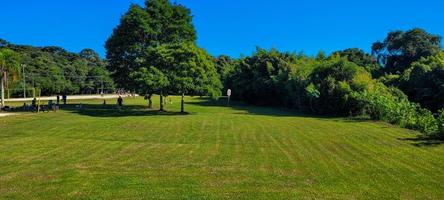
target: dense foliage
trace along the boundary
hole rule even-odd
[[[411,63],[415,62],[424,57],[436,55],[441,49],[441,38],[440,36],[427,33],[425,30],[416,28],[405,32],[403,31],[395,31],[388,33],[387,37],[382,42],[378,41],[373,44],[372,49],[373,53],[377,58],[382,66],[384,67],[384,71],[392,73],[403,73],[405,69],[409,67]]]
[[[145,8],[135,4],[131,5],[126,14],[122,16],[120,23],[114,30],[112,34],[106,43],[107,54],[107,58],[109,62],[108,68],[113,74],[114,79],[119,86],[125,88],[130,88],[135,86],[133,82],[129,77],[130,73],[137,70],[142,67],[149,67],[151,61],[146,54],[158,45],[186,42],[195,42],[196,38],[196,34],[192,23],[192,18],[189,10],[181,5],[172,4],[167,0],[147,0]]]
[[[17,53],[21,60],[17,71],[21,74],[20,80],[15,82],[10,85],[9,96],[23,96],[23,79],[25,79],[28,96],[32,96],[31,88],[41,91],[41,95],[49,95],[65,93],[67,94],[92,93],[96,93],[101,92],[102,88],[106,91],[111,92],[114,90],[114,84],[106,67],[106,62],[100,58],[97,53],[90,49],[83,50],[78,54],[69,52],[59,47],[37,47],[17,45],[8,43],[3,40],[1,49],[10,49]],[[23,67],[25,71],[23,75]]]
[[[432,112],[415,103],[411,103],[408,97],[400,90],[392,86],[386,86],[382,81],[372,78],[372,74],[382,73],[375,68],[375,62],[371,56],[355,49],[336,52],[329,56],[322,56],[310,57],[288,53],[283,53],[273,49],[269,51],[259,48],[252,56],[242,58],[235,62],[231,62],[233,66],[224,68],[233,69],[231,74],[225,82],[227,88],[233,88],[233,97],[253,104],[264,105],[286,106],[300,111],[323,115],[368,117],[372,119],[384,121],[420,131],[428,135],[433,135],[442,131],[443,113],[437,119],[433,116]],[[429,82],[424,82],[424,86],[432,87],[432,94],[437,95],[430,98],[442,104],[439,100],[440,96],[443,91],[441,68],[442,58],[440,54],[436,56],[422,59],[412,64],[412,70],[406,70],[404,77],[411,77],[411,73],[416,77],[421,77]],[[425,64],[430,74],[415,72]],[[405,80],[414,81],[413,77]],[[416,84],[416,88],[423,86]],[[441,104],[436,108],[442,108]],[[410,86],[406,88],[414,88]]]
[[[152,94],[156,93],[164,95],[169,94],[209,95],[215,97],[221,96],[221,90],[222,85],[220,81],[212,59],[204,50],[197,47],[192,43],[179,43],[177,44],[162,45],[150,50],[147,54],[151,61],[149,69],[144,67],[130,73],[130,77],[136,85],[140,94]],[[164,107],[161,104],[161,109]]]
[[[408,96],[409,100],[418,103],[423,107],[435,112],[443,108],[444,93],[443,88],[444,77],[442,73],[443,59],[441,44],[441,37],[437,35],[431,34],[421,29],[413,29],[408,31],[395,31],[389,33],[383,42],[377,42],[373,44],[372,48],[374,56],[378,59],[381,69],[379,74],[383,76],[379,79],[387,85],[399,88]]]
[[[432,111],[436,111],[444,107],[444,52],[440,52],[439,54],[425,58],[422,58],[418,61],[411,64],[409,68],[404,71],[399,80],[399,88],[403,90],[410,98],[412,101],[421,103],[425,107]]]
[[[352,49],[348,49],[341,51],[334,52],[333,54],[337,54],[341,57],[343,57],[347,59],[347,60],[356,64],[359,66],[363,67],[370,73],[375,77],[378,77],[380,74],[380,68],[377,62],[377,59],[375,58],[370,54],[366,53],[362,50],[357,48],[350,48]]]

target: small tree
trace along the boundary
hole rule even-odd
[[[147,99],[149,102],[148,107],[152,109],[152,101],[151,97],[153,93],[158,92],[160,96],[160,111],[164,111],[163,96],[163,92],[167,89],[170,84],[167,77],[159,70],[157,68],[153,67],[148,67],[150,68],[141,68],[137,71],[130,74],[130,76],[138,86],[141,94],[147,95],[150,97]]]
[[[184,112],[184,94],[199,95],[208,95],[213,97],[220,96],[222,85],[220,81],[211,56],[207,54],[204,50],[197,47],[192,43],[180,43],[176,44],[162,45],[152,50],[148,53],[150,58],[157,58],[155,59],[147,59],[154,61],[150,65],[156,68],[165,75],[169,84],[166,88],[168,94],[178,94],[182,95],[181,106],[181,112]]]
[[[8,78],[8,74],[15,74],[19,72],[20,71],[20,67],[19,60],[20,60],[19,55],[14,52],[14,51],[7,49],[0,49],[0,75],[1,95],[1,103],[0,108],[3,108],[5,104],[4,103],[4,96],[5,84]]]

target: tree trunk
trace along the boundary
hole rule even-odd
[[[163,98],[163,94],[161,91],[160,96],[160,111],[164,111],[164,103]]]
[[[1,76],[0,78],[1,92],[0,91],[1,95],[1,102],[0,109],[4,107],[5,103],[4,105],[4,73],[2,72],[0,72],[0,76]]]
[[[152,101],[151,97],[147,100],[149,101],[148,108],[151,109],[152,109]]]
[[[181,113],[184,113],[184,93],[182,93],[181,104]]]

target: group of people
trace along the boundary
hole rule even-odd
[[[116,92],[117,95],[127,97],[135,97],[136,95],[135,93],[127,91],[123,89],[118,89]]]
[[[48,100],[47,104],[39,104],[37,98],[33,98],[32,102],[31,100],[31,105],[27,105],[25,102],[23,105],[23,110],[30,111],[36,111],[34,112],[40,111],[44,111],[42,112],[48,111],[46,112],[52,111],[50,110],[56,111],[60,109],[61,101],[63,105],[66,105],[67,103],[67,95],[57,95],[56,98],[56,102],[55,102],[52,100]],[[120,107],[124,106],[123,105],[123,98],[120,94],[119,97],[117,99],[117,105]],[[103,105],[106,105],[106,100],[104,100]]]
[[[56,111],[59,110],[60,106],[60,100],[62,100],[64,106],[67,102],[67,95],[57,95],[56,99],[56,103],[53,102],[53,100],[48,100],[48,101],[47,105],[41,104],[43,105],[38,105],[37,98],[33,98],[32,102],[30,107],[26,105],[26,103],[25,102],[23,106],[26,110],[30,109],[34,111],[40,110],[41,111],[48,111],[52,110]]]

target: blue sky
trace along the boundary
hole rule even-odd
[[[334,1],[320,0],[205,0],[176,0],[192,10],[198,35],[198,44],[213,55],[225,54],[236,57],[243,55],[249,55],[259,46],[267,49],[272,47],[285,51],[298,52],[302,51],[310,55],[316,54],[320,49],[328,53],[333,51],[353,47],[357,47],[369,51],[372,43],[377,40],[384,38],[387,32],[400,29],[405,30],[415,27],[421,27],[432,33],[444,35],[444,2],[437,0],[361,0],[338,0]],[[104,43],[118,23],[121,16],[128,8],[131,3],[143,4],[143,0],[23,0],[2,0],[0,16],[0,37],[14,43],[41,46],[55,45],[63,47],[70,51],[77,52],[84,48],[92,48],[105,57]]]

